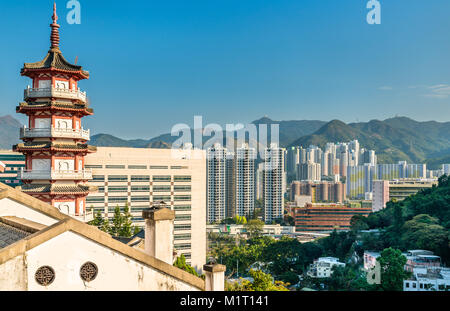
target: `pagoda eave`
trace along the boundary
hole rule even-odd
[[[40,111],[44,111],[57,112],[55,111],[70,112],[77,113],[83,116],[89,116],[94,114],[93,109],[87,108],[84,109],[68,108],[51,106],[47,107],[41,107],[21,106],[17,106],[16,108],[16,112],[19,113],[27,114],[27,115],[32,112]]]
[[[32,78],[33,78],[40,74],[45,73],[58,73],[65,74],[69,75],[78,81],[85,79],[89,79],[89,74],[85,71],[73,71],[56,68],[50,67],[52,68],[39,68],[33,69],[23,67],[20,72],[21,76],[26,76]]]

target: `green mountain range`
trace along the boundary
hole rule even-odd
[[[422,122],[416,121],[406,117],[397,117],[384,120],[372,120],[368,122],[351,123],[347,124],[338,120],[333,120],[329,122],[314,120],[275,121],[265,117],[252,122],[259,129],[261,125],[267,124],[268,135],[270,139],[270,125],[275,124],[279,125],[279,138],[281,147],[296,146],[307,147],[311,145],[316,145],[323,148],[327,142],[347,142],[351,140],[358,139],[362,148],[375,150],[377,154],[379,163],[394,163],[401,160],[405,160],[411,163],[420,163],[425,162],[429,164],[430,168],[438,168],[443,163],[450,163],[450,122],[438,122],[434,121]],[[126,140],[107,134],[98,134],[91,137],[90,144],[97,146],[149,148],[170,148],[173,142],[178,138],[166,133],[150,139],[142,139]],[[19,141],[19,134],[20,122],[11,116],[0,117],[0,148],[8,149]],[[207,141],[210,137],[204,137],[203,142]]]
[[[394,163],[400,160],[405,160],[409,162],[421,163],[427,160],[431,161],[433,158],[442,157],[450,155],[450,122],[443,123],[435,122],[420,122],[404,117],[398,117],[382,121],[376,120],[365,122],[345,124],[344,122],[338,120],[334,120],[326,124],[313,134],[307,135],[299,138],[289,145],[294,146],[303,146],[316,145],[322,147],[328,142],[346,142],[357,138],[362,148],[377,150],[376,151],[379,163]]]

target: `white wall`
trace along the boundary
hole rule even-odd
[[[199,289],[185,283],[114,251],[73,232],[66,232],[32,249],[27,252],[28,278],[28,289],[40,291],[45,290],[62,291],[77,290],[106,290],[111,291],[120,290],[181,290],[190,291]],[[51,266],[55,271],[55,280],[47,288],[40,285],[34,279],[35,271],[42,266]],[[80,277],[80,266],[89,261],[95,263],[98,268],[98,276],[92,281],[85,284]]]
[[[5,199],[0,200],[0,217],[5,216],[15,216],[19,218],[24,218],[28,220],[49,226],[55,224],[57,220],[43,214],[8,198],[3,198]]]

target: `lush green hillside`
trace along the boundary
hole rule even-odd
[[[422,162],[436,154],[449,152],[450,142],[450,135],[445,136],[444,133],[450,122],[446,123],[430,122],[419,122],[405,118],[396,118],[383,121],[375,120],[368,122],[346,124],[338,120],[334,120],[326,124],[313,134],[301,137],[290,145],[307,147],[310,145],[317,145],[323,148],[327,142],[344,142],[355,139],[358,139],[362,147],[370,149],[376,150],[378,157],[379,163],[393,163],[400,160],[405,160],[411,162]]]
[[[381,235],[364,234],[362,247],[366,250],[381,250],[388,247],[398,248],[402,250],[413,249],[423,249],[430,250],[441,256],[443,261],[448,264],[450,263],[450,177],[444,175],[439,180],[439,185],[432,188],[426,189],[400,202],[388,202],[386,209],[369,215],[367,218],[361,217],[353,217],[351,226],[355,229],[381,229]]]

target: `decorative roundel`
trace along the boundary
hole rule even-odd
[[[80,276],[83,281],[88,282],[89,282],[95,279],[98,273],[98,269],[96,265],[94,263],[90,262],[87,262],[81,266],[80,271]]]
[[[43,266],[38,269],[35,274],[35,279],[38,284],[42,286],[47,286],[53,282],[55,278],[55,273],[53,269],[49,266]]]

